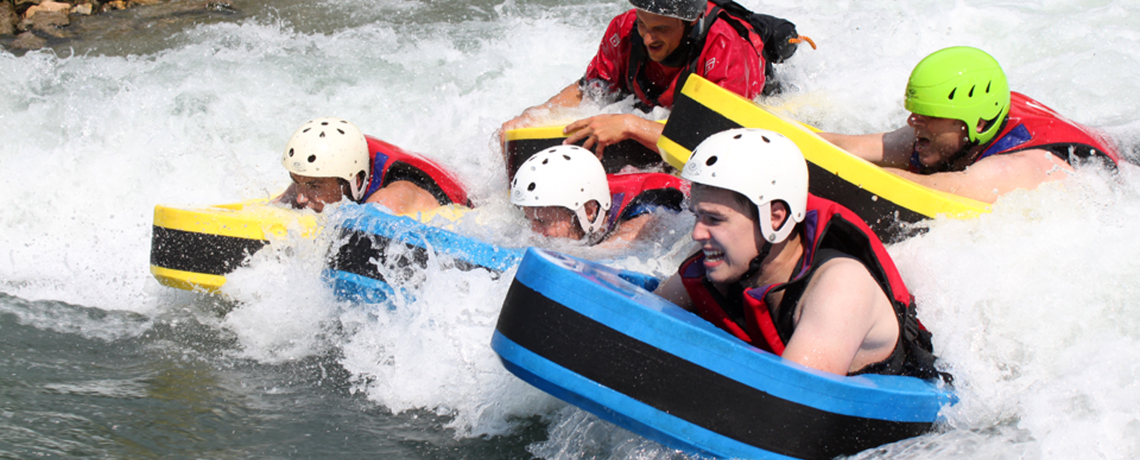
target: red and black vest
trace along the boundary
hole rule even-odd
[[[1017,92],[1011,92],[1011,104],[1009,113],[998,135],[987,144],[968,164],[973,164],[986,157],[1034,149],[1047,150],[1072,165],[1078,160],[1093,159],[1107,160],[1114,166],[1120,162],[1120,156],[1116,150],[1113,142],[1099,133],[1070,120],[1037,101]],[[914,152],[911,157],[910,172],[929,173],[918,160],[918,153]]]
[[[838,204],[809,194],[805,219],[801,225],[804,238],[804,255],[791,280],[787,282],[748,289],[739,288],[733,299],[725,298],[707,279],[703,264],[704,254],[699,252],[684,262],[679,269],[679,275],[700,316],[749,344],[778,355],[782,354],[795,329],[793,313],[806,285],[817,268],[833,257],[851,257],[861,262],[876,280],[894,308],[899,324],[900,337],[892,354],[884,361],[870,365],[856,372],[915,376],[925,378],[937,377],[929,332],[917,320],[913,299],[881,241],[857,215]],[[767,305],[766,295],[782,289],[784,296],[779,307]]]
[[[430,192],[442,206],[454,203],[470,207],[471,203],[463,186],[453,175],[434,162],[414,153],[408,152],[398,147],[366,135],[372,166],[370,182],[364,196],[368,197],[380,189],[396,181],[407,180]]]
[[[612,197],[612,203],[602,235],[608,235],[619,227],[621,223],[663,207],[676,213],[681,211],[683,202],[689,193],[690,185],[688,181],[666,173],[631,173],[629,174],[609,174],[607,178]]]
[[[682,68],[671,80],[667,88],[660,88],[652,84],[645,74],[645,67],[650,61],[643,41],[639,33],[635,30],[628,35],[631,45],[626,73],[623,79],[622,90],[637,96],[640,108],[646,111],[657,106],[671,108],[676,99],[676,95],[683,87],[689,75],[695,72],[701,74],[700,63],[706,61],[703,57],[706,39],[713,24],[717,21],[725,21],[746,41],[751,44],[767,75],[771,73],[771,64],[766,64],[762,54],[764,42],[749,22],[726,13],[722,7],[711,1],[707,7],[705,13],[694,28],[696,32],[690,31],[678,49],[662,65]],[[764,86],[762,79],[760,86]]]

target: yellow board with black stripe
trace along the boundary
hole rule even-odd
[[[305,238],[314,238],[324,226],[320,215],[292,209],[263,199],[230,204],[194,207],[155,206],[150,267],[151,274],[162,284],[180,289],[216,292],[226,283],[225,275],[239,267],[248,257],[273,241],[293,235]],[[428,212],[418,213],[413,218],[420,222],[429,222],[438,216],[454,222],[469,210],[459,205],[448,205]]]
[[[663,156],[674,167],[681,169],[695,147],[708,136],[727,129],[742,127],[767,129],[781,133],[797,143],[809,163],[810,190],[813,194],[837,202],[858,214],[885,240],[895,239],[900,233],[899,222],[911,222],[941,216],[968,218],[989,211],[989,204],[928,188],[890,173],[833,145],[817,135],[813,128],[778,116],[751,101],[693,74],[689,78],[676,102],[658,144]]]
[[[316,215],[303,213],[278,205],[272,205],[266,200],[253,200],[239,203],[199,207],[179,207],[159,205],[155,207],[151,254],[150,271],[161,284],[182,289],[215,292],[225,283],[225,275],[237,268],[243,261],[269,243],[271,238],[282,238],[292,232],[303,237],[312,237],[320,230]]]

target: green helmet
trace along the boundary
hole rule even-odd
[[[961,120],[966,124],[969,140],[981,145],[993,139],[1001,128],[1002,122],[1009,111],[1010,93],[1007,78],[996,60],[984,51],[973,47],[959,46],[939,50],[926,57],[914,68],[908,82],[905,99],[905,108],[912,113],[925,116]],[[983,122],[983,131],[977,132],[979,122]]]

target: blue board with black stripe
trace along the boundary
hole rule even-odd
[[[524,255],[501,312],[491,344],[508,370],[532,385],[634,432],[674,448],[719,458],[828,458],[850,454],[925,433],[933,426],[942,407],[956,401],[952,393],[934,383],[911,377],[872,375],[846,377],[806,368],[750,346],[627,279],[620,272],[596,263],[532,247]]]
[[[423,223],[424,217],[417,219],[389,214],[377,207],[366,205],[344,205],[341,210],[341,218],[337,226],[338,246],[330,255],[329,264],[324,274],[338,296],[345,299],[374,303],[384,301],[404,286],[400,282],[386,279],[378,266],[393,266],[413,270],[425,268],[429,255],[439,255],[448,258],[447,262],[462,270],[482,269],[497,274],[515,267],[523,255],[522,248],[506,248],[487,243]],[[393,244],[403,246],[404,250],[393,251]]]

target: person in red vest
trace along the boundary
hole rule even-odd
[[[827,140],[898,175],[927,187],[990,203],[1003,194],[1019,189],[1031,190],[1043,183],[1067,177],[1075,162],[1092,159],[1117,165],[1120,157],[1113,142],[1102,134],[1069,120],[1042,104],[1022,94],[1010,91],[1006,76],[994,57],[976,48],[960,46],[943,49],[924,58],[913,70],[906,89],[905,106],[911,113],[905,126],[892,132],[862,135],[820,134]]]
[[[646,112],[657,106],[672,108],[675,92],[679,92],[688,74],[695,73],[725,88],[750,99],[760,95],[765,85],[765,61],[762,55],[764,43],[746,21],[735,21],[720,14],[710,14],[717,5],[705,0],[629,0],[634,8],[614,18],[605,32],[597,53],[590,63],[583,78],[569,85],[542,105],[529,108],[520,115],[502,125],[501,132],[530,125],[536,115],[552,108],[578,106],[587,94],[600,93],[637,96],[637,106]],[[654,151],[664,125],[631,114],[604,114],[576,121],[566,126],[566,145],[585,140],[583,146],[603,154],[606,146],[632,138]],[[739,26],[749,38],[745,38],[734,26]]]
[[[548,237],[581,240],[590,245],[605,244],[624,244],[647,237],[656,210],[662,209],[679,212],[689,189],[687,182],[667,173],[635,173],[607,175],[601,163],[593,153],[579,146],[561,145],[538,152],[522,164],[511,183],[510,202],[515,205],[522,207],[533,231]]]
[[[301,126],[290,138],[282,158],[282,165],[289,171],[292,183],[278,200],[299,209],[307,208],[320,213],[326,204],[337,203],[347,198],[355,203],[373,203],[384,206],[397,215],[429,210],[454,203],[470,207],[466,191],[455,177],[435,163],[419,155],[405,151],[393,145],[365,135],[353,124],[343,119],[328,117],[311,120]]]
[[[657,290],[660,295],[709,321],[747,343],[802,365],[841,375],[870,373],[904,375],[926,378],[937,377],[929,334],[916,319],[913,299],[879,239],[857,215],[837,204],[808,194],[808,166],[796,144],[778,133],[756,129],[735,129],[712,135],[698,146],[683,169],[682,178],[692,181],[690,208],[696,217],[691,236],[701,249],[683,263],[678,272]]]

